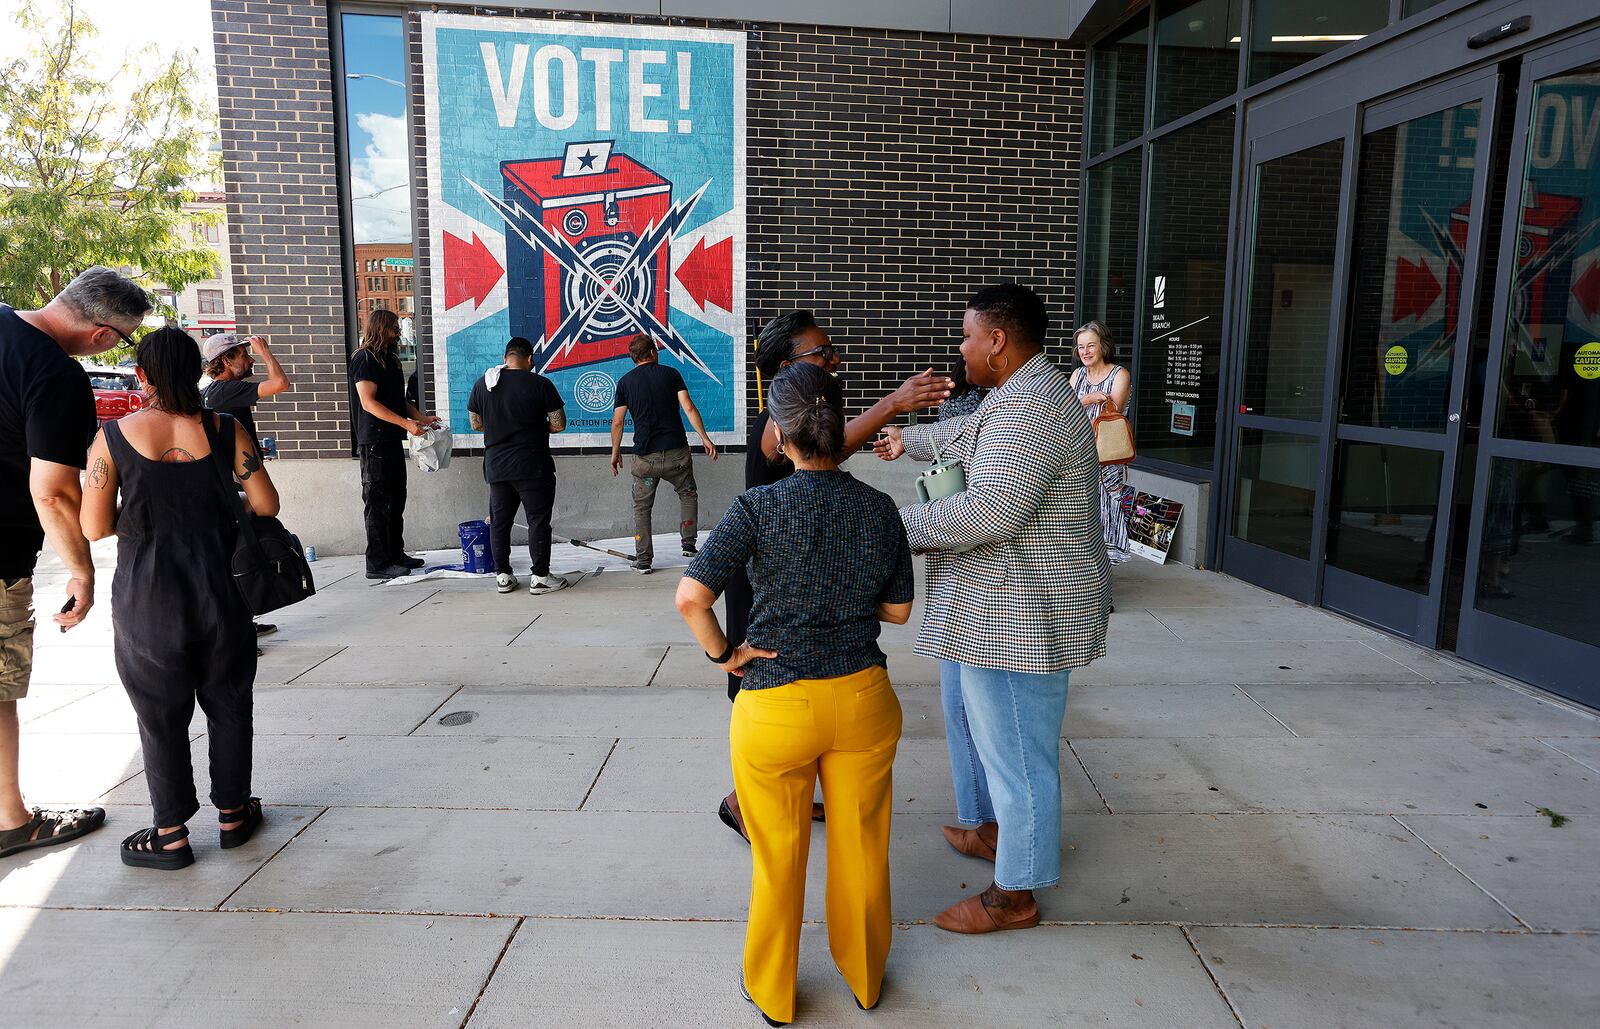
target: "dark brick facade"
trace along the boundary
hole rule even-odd
[[[1011,278],[1040,289],[1061,329],[1054,344],[1062,354],[1073,303],[1084,53],[1055,42],[887,31],[670,19],[674,23],[747,31],[748,47],[748,330],[751,337],[765,319],[798,306],[813,309],[845,352],[848,401],[857,407],[921,367],[949,368],[955,361],[962,304],[974,288]],[[293,412],[263,410],[285,457],[321,457],[348,454],[348,414],[329,43],[325,6],[279,0],[215,0],[219,88],[239,290],[240,326],[276,334],[296,372]],[[428,361],[427,220],[418,210],[418,336]],[[600,16],[460,7],[463,13],[606,20]],[[413,15],[406,33],[414,82],[420,79],[420,31]],[[425,182],[418,82],[414,182]]]

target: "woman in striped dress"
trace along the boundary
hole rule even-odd
[[[1113,363],[1117,351],[1109,328],[1100,321],[1090,321],[1078,329],[1075,338],[1076,351],[1082,366],[1073,373],[1072,383],[1091,424],[1109,399],[1117,411],[1126,413],[1131,393],[1131,377],[1127,370]],[[1100,469],[1101,498],[1100,507],[1108,556],[1113,564],[1120,564],[1130,556],[1125,501],[1129,494],[1126,465],[1102,465]]]

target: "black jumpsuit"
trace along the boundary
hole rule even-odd
[[[793,465],[784,457],[770,462],[760,446],[771,412],[763,409],[751,426],[747,440],[745,471],[745,490],[772,484],[783,480],[794,472]],[[728,639],[736,644],[744,642],[753,603],[753,589],[745,569],[741,569],[731,577],[724,591],[724,598]],[[728,673],[728,689],[730,700],[736,699],[740,691],[741,677]]]
[[[252,762],[252,692],[258,658],[252,616],[230,574],[238,523],[224,496],[219,471],[210,455],[194,462],[168,463],[145,458],[129,444],[114,421],[105,426],[105,437],[120,480],[121,506],[117,521],[118,559],[112,590],[114,661],[139,722],[147,784],[157,827],[183,824],[198,811],[190,748],[190,724],[196,699],[207,717],[212,803],[220,809],[240,808],[249,800]],[[233,440],[233,420],[222,417],[222,439]]]

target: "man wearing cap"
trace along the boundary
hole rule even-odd
[[[219,333],[201,341],[201,355],[206,374],[211,380],[200,391],[205,408],[232,416],[247,430],[259,454],[261,450],[253,416],[253,408],[262,399],[283,393],[291,388],[291,381],[270,349],[265,338],[257,335],[242,341],[234,333]],[[261,359],[268,377],[259,383],[251,380],[255,358]],[[257,635],[264,636],[276,631],[276,624],[255,623]]]

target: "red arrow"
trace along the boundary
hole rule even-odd
[[[1600,310],[1600,261],[1595,261],[1573,284],[1570,291],[1578,301],[1586,316],[1593,318]]]
[[[1422,317],[1440,295],[1441,287],[1432,270],[1424,263],[1414,263],[1401,256],[1397,260],[1391,322],[1398,322],[1407,316]]]
[[[486,245],[473,232],[471,244],[445,231],[443,235],[445,304],[447,309],[453,308],[470,298],[477,309],[503,275],[503,269]]]
[[[677,269],[675,275],[701,310],[705,310],[707,301],[730,313],[733,299],[732,266],[733,252],[731,236],[707,248],[703,236]]]

